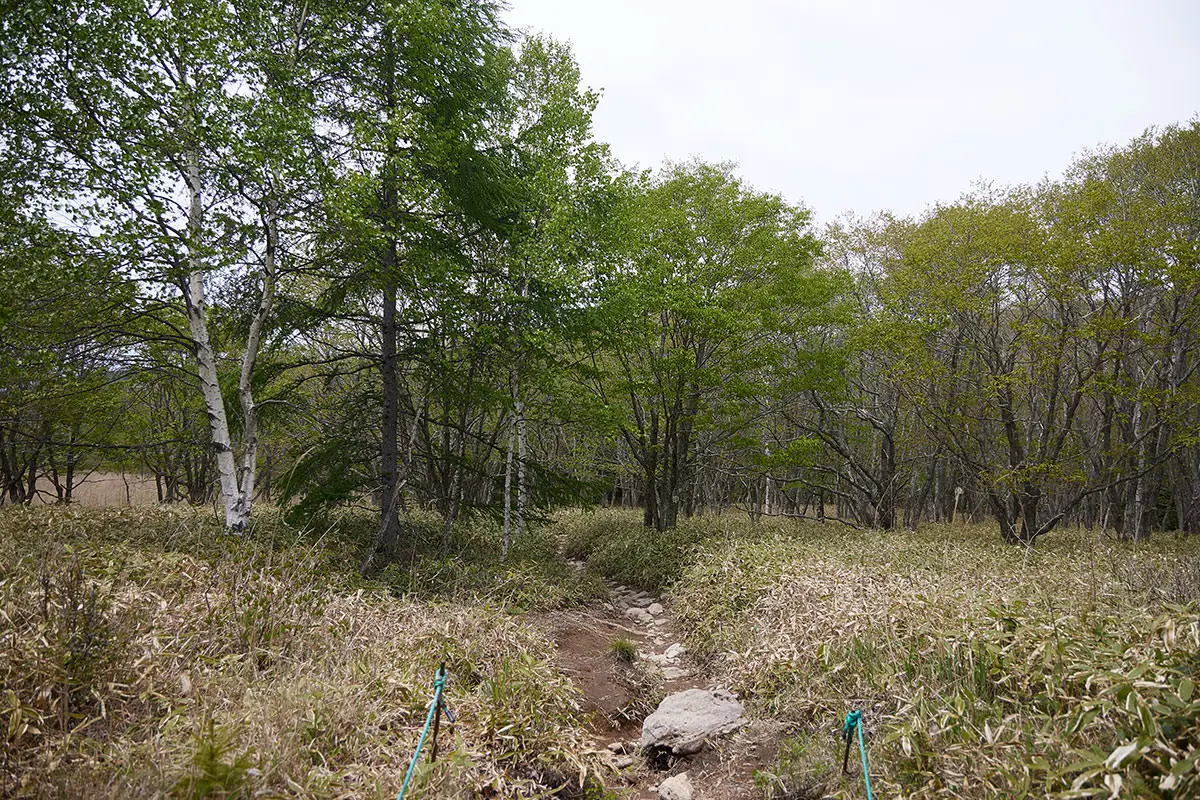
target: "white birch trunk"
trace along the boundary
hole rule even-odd
[[[274,201],[269,201],[264,219],[266,242],[263,267],[263,289],[259,305],[252,320],[242,360],[239,378],[239,399],[243,416],[244,438],[244,450],[242,464],[238,476],[238,489],[235,504],[235,519],[230,529],[240,532],[248,529],[256,483],[258,438],[257,433],[257,408],[252,391],[252,378],[265,324],[272,310],[277,271],[278,239],[278,217]]]
[[[277,271],[278,243],[278,216],[274,203],[269,203],[264,222],[266,241],[263,275],[263,293],[252,321],[241,363],[238,392],[244,423],[244,454],[239,468],[232,445],[223,397],[219,385],[215,357],[207,327],[203,259],[200,243],[203,227],[202,183],[198,155],[191,151],[187,156],[189,198],[188,227],[188,275],[184,290],[190,334],[195,345],[199,379],[209,421],[212,441],[216,457],[222,504],[225,510],[225,526],[228,531],[239,534],[245,532],[249,525],[257,471],[257,409],[252,392],[252,378],[265,324],[272,310]]]
[[[225,510],[225,524],[228,529],[235,529],[238,520],[237,503],[238,492],[236,466],[223,399],[219,384],[215,359],[207,327],[203,261],[200,244],[203,222],[202,187],[198,155],[193,151],[186,154],[187,161],[189,198],[188,227],[188,274],[183,289],[191,337],[195,346],[199,379],[208,417],[213,448],[215,452],[222,500]]]
[[[763,506],[763,516],[771,516],[773,511],[772,503],[773,478],[770,472],[769,460],[771,453],[769,445],[764,437],[763,448],[764,455],[768,461],[768,472],[765,479]]]

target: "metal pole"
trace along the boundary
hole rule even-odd
[[[843,767],[842,771],[843,775],[848,774],[848,756],[850,751],[851,739],[851,733],[849,728],[844,730],[845,747],[843,761]]]

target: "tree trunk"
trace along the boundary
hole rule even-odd
[[[897,502],[896,479],[896,462],[894,436],[889,432],[882,432],[880,447],[879,487],[880,493],[876,509],[876,527],[885,530],[890,530],[895,527]]]
[[[222,501],[225,511],[225,526],[227,530],[239,531],[237,472],[224,403],[219,383],[215,354],[210,341],[206,318],[206,307],[201,239],[203,221],[202,188],[198,154],[192,151],[186,154],[190,200],[188,216],[188,274],[183,290],[190,332],[198,367],[198,375],[208,418],[212,445],[216,460]]]
[[[262,296],[251,323],[240,370],[238,391],[243,420],[243,460],[238,475],[236,500],[234,506],[234,521],[229,530],[238,533],[248,530],[257,476],[257,456],[258,450],[257,409],[252,390],[253,373],[265,325],[272,309],[276,282],[278,250],[278,218],[274,202],[269,200],[263,222],[266,241],[264,260]]]
[[[516,429],[515,420],[510,429],[509,438],[506,456],[504,490],[503,530],[501,545],[501,560],[505,560],[511,543],[511,534],[512,488],[514,451],[516,444]]]
[[[384,229],[384,241],[380,253],[380,284],[382,297],[380,370],[382,390],[380,465],[380,526],[375,548],[369,552],[360,569],[364,575],[369,571],[374,555],[381,553],[394,553],[399,547],[400,529],[398,509],[401,486],[398,465],[399,407],[396,305],[398,292],[396,274],[398,251],[394,228],[398,209],[397,184],[393,163],[395,143],[389,141],[383,166],[380,193],[380,215]],[[390,112],[395,106],[395,46],[389,25],[385,33],[384,60],[381,78],[384,84],[383,105]]]
[[[518,396],[516,403],[517,472],[516,534],[519,538],[525,534],[527,510],[527,473],[526,469],[527,457],[527,434],[524,413],[525,404]]]
[[[397,360],[396,288],[390,277],[385,279],[381,325],[381,352],[380,367],[382,399],[380,459],[380,527],[376,548],[376,553],[393,553],[399,545],[399,532],[398,495],[400,489],[398,463],[399,399]],[[394,245],[390,244],[385,248],[384,267],[388,274],[395,259]]]

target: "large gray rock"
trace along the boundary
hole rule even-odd
[[[729,692],[722,690],[689,689],[666,697],[655,711],[644,720],[640,747],[670,749],[675,755],[689,755],[700,751],[708,739],[734,731],[744,723],[742,704]]]
[[[688,775],[684,772],[665,780],[659,785],[658,792],[660,800],[693,800],[693,788]]]

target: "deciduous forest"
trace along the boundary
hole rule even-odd
[[[0,18],[0,609],[0,796],[377,797],[400,792],[439,663],[448,662],[447,696],[458,715],[437,762],[419,761],[414,791],[426,797],[669,797],[666,782],[690,770],[697,798],[866,797],[860,774],[841,774],[841,716],[860,707],[880,796],[1185,797],[1200,789],[1200,700],[1194,694],[1200,638],[1200,200],[1200,119],[1150,129],[1134,140],[1084,151],[1065,173],[1029,186],[978,184],[957,199],[932,198],[925,213],[814,221],[814,208],[748,185],[734,164],[694,158],[647,169],[627,167],[591,131],[597,103],[567,44],[507,28],[493,0],[38,2],[11,5]],[[746,705],[748,727],[697,755],[649,744],[645,761],[624,740],[673,689],[731,688]],[[86,499],[101,478],[122,482],[114,500]],[[133,504],[131,481],[154,497]]]

